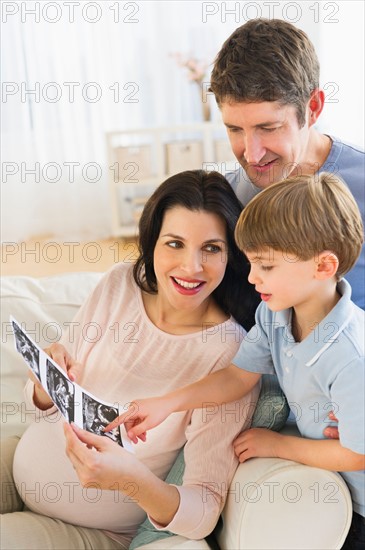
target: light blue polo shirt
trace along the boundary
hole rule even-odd
[[[338,290],[342,297],[331,311],[302,342],[295,342],[291,329],[292,308],[273,313],[263,301],[256,311],[256,324],[246,336],[232,362],[238,367],[252,372],[276,374],[293,412],[300,432],[304,437],[314,439],[324,439],[323,430],[329,424],[328,415],[332,410],[339,421],[340,441],[343,446],[361,454],[365,454],[365,374],[364,351],[365,329],[365,312],[351,301],[351,286],[343,279],[338,285]],[[361,515],[365,516],[365,470],[356,472],[340,472],[351,490],[354,510]]]

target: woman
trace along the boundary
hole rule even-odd
[[[240,323],[247,329],[253,324],[256,296],[247,282],[247,262],[234,243],[234,228],[242,208],[230,186],[220,174],[200,171],[187,171],[167,179],[155,192],[146,204],[140,222],[140,254],[136,264],[119,264],[107,273],[79,312],[63,340],[47,351],[85,389],[110,403],[117,402],[127,409],[129,401],[137,395],[142,398],[165,393],[199,379],[210,372],[225,367],[234,355],[245,332]],[[35,377],[26,386],[27,398],[45,412],[40,420],[29,427],[16,447],[13,463],[13,477],[21,497],[15,504],[2,503],[2,540],[5,548],[69,549],[127,548],[146,512],[155,525],[190,538],[203,538],[213,529],[224,504],[225,495],[237,465],[232,445],[233,438],[249,425],[258,394],[257,387],[245,399],[235,404],[233,422],[231,406],[226,421],[224,409],[207,403],[207,408],[173,415],[157,429],[150,432],[146,444],[135,447],[135,454],[130,453],[106,437],[95,435],[65,424]],[[186,466],[183,485],[176,487],[163,482],[179,451],[184,446]],[[93,339],[85,329],[91,323],[98,329]],[[68,459],[66,455],[63,430],[66,434]]]

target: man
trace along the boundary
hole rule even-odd
[[[241,168],[226,175],[241,201],[244,205],[262,189],[290,175],[301,174],[313,174],[324,171],[335,173],[345,181],[352,193],[364,219],[365,155],[359,148],[343,143],[336,138],[319,133],[314,126],[323,109],[325,101],[324,92],[319,89],[319,63],[314,47],[304,32],[283,20],[254,19],[235,30],[223,45],[216,58],[211,78],[211,89],[219,106],[232,148]],[[363,248],[360,258],[347,277],[352,287],[352,300],[365,310],[365,256]]]

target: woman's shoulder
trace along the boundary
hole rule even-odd
[[[248,332],[231,316],[230,318],[218,324],[210,323],[203,324],[202,328],[201,337],[202,343],[210,342],[211,346],[215,346],[219,349],[228,351],[229,346],[235,347],[240,345],[240,344]]]
[[[134,263],[122,261],[117,263],[108,270],[106,274],[110,279],[112,281],[123,279],[129,279],[133,280],[133,271]]]
[[[131,263],[120,262],[112,267],[105,273],[92,294],[92,300],[99,302],[106,302],[113,301],[125,295],[130,295],[130,296],[138,294],[138,288],[133,277],[133,264]]]

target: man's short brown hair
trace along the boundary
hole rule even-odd
[[[268,187],[252,199],[243,210],[236,226],[235,238],[239,248],[244,252],[259,252],[269,248],[283,252],[292,259],[306,261],[324,251],[331,251],[338,257],[339,264],[336,276],[339,280],[352,268],[360,254],[364,238],[361,214],[354,198],[346,185],[336,175],[323,172],[312,176],[306,175],[293,177],[283,180]]]
[[[319,87],[319,62],[313,45],[305,33],[291,24],[282,20],[274,19],[253,19],[235,30],[223,45],[216,58],[211,77],[210,89],[215,95],[218,105],[226,101],[241,102],[251,102],[278,101],[283,104],[292,104],[296,107],[299,125],[303,127],[305,120],[305,109],[312,92]]]

